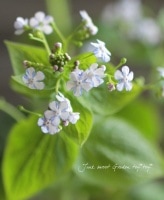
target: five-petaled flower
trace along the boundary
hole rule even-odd
[[[47,17],[44,12],[38,11],[40,12],[35,13],[34,17],[32,17],[29,21],[30,28],[31,26],[33,29],[41,31],[45,33],[46,34],[51,34],[53,30],[51,24],[53,21],[53,17],[48,15]]]
[[[59,118],[55,116],[53,111],[49,110],[47,110],[44,112],[44,116],[38,119],[38,126],[40,126],[43,133],[47,133],[54,134],[60,131],[62,129],[59,126],[60,122]]]
[[[83,11],[80,11],[80,16],[81,14],[82,19],[85,23],[85,27],[89,32],[91,35],[96,35],[98,31],[98,28],[93,24],[92,20],[88,14],[85,10],[81,10]]]
[[[70,81],[68,81],[66,86],[68,90],[72,90],[75,96],[79,96],[82,95],[83,90],[88,91],[93,87],[92,84],[92,82],[87,80],[88,77],[86,76],[88,75],[87,72],[79,69],[75,69],[72,73],[71,71],[70,77]]]
[[[74,124],[78,121],[80,117],[80,113],[75,112],[74,113],[69,100],[70,99],[65,98],[63,94],[59,93],[56,96],[57,101],[53,101],[49,103],[49,110],[48,110],[44,112],[44,116],[38,119],[38,126],[40,126],[43,133],[47,133],[54,134],[60,132],[61,128],[62,130],[62,125],[66,126],[70,123]]]
[[[81,96],[83,91],[87,91],[87,92],[94,87],[98,87],[100,85],[104,82],[103,77],[104,79],[105,75],[104,73],[106,68],[103,64],[100,68],[97,63],[93,63],[88,69],[84,71],[85,70],[76,69],[72,72],[71,72],[70,76],[70,80],[68,81],[66,86],[68,90],[72,90],[75,96]]]
[[[22,78],[23,82],[31,89],[35,89],[40,90],[44,89],[45,84],[43,83],[45,82],[41,82],[44,80],[45,76],[43,72],[39,71],[36,72],[34,68],[32,67],[28,68],[27,68],[25,73]]]
[[[133,72],[130,72],[129,74],[129,67],[127,66],[123,66],[121,72],[120,70],[116,70],[115,74],[114,75],[115,78],[118,82],[116,86],[116,87],[118,91],[122,91],[124,88],[126,91],[130,91],[132,89],[132,85],[131,81],[133,80]]]
[[[87,81],[90,81],[91,82],[93,87],[97,87],[103,83],[104,82],[103,78],[105,77],[104,71],[105,73],[106,68],[103,64],[100,68],[97,63],[93,63],[89,68],[89,69],[86,70],[87,76]]]
[[[98,59],[99,57],[102,61],[106,62],[109,62],[110,61],[111,53],[105,46],[105,43],[104,42],[97,39],[97,43],[93,43],[92,41],[91,45],[94,47],[93,52]]]
[[[15,22],[14,23],[14,28],[16,29],[15,32],[16,35],[20,35],[24,32],[26,27],[28,27],[28,19],[25,19],[21,17],[17,17]]]

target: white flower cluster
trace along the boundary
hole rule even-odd
[[[96,35],[98,31],[98,28],[93,24],[92,20],[88,14],[85,10],[81,10],[83,11],[80,11],[80,16],[81,14],[82,19],[85,23],[85,27],[89,32],[91,35]]]
[[[66,86],[68,90],[72,90],[75,96],[81,96],[83,91],[88,91],[94,87],[98,87],[100,85],[104,82],[103,77],[104,79],[105,75],[104,73],[106,69],[106,68],[103,64],[100,68],[97,63],[93,63],[88,69],[84,71],[85,70],[76,69],[72,72],[71,72],[70,76],[70,80],[68,81]]]
[[[67,126],[69,123],[76,124],[77,121],[79,120],[80,116],[79,117],[80,114],[76,112],[73,112],[71,105],[69,100],[62,95],[64,94],[59,93],[56,96],[57,101],[53,101],[49,103],[49,110],[47,110],[44,112],[44,116],[38,119],[38,126],[40,126],[43,133],[55,134],[61,131],[62,127],[61,125]]]
[[[44,12],[40,11],[36,13],[35,13],[34,17],[33,17],[29,19],[25,19],[21,17],[17,17],[16,21],[14,22],[15,34],[18,35],[22,34],[24,31],[30,29],[37,30],[41,31],[46,34],[51,34],[53,30],[51,24],[53,21],[53,17],[48,15],[46,16]]]

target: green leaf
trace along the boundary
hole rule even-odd
[[[132,102],[125,107],[119,112],[115,115],[118,117],[120,117],[127,121],[135,127],[142,133],[144,137],[151,141],[151,142],[156,143],[159,138],[160,128],[160,122],[159,115],[157,112],[157,106],[153,103],[150,100],[149,102],[146,100],[140,98]]]
[[[71,102],[71,104],[73,108],[73,112],[79,112],[80,114],[80,118],[75,125],[69,124],[69,126],[65,128],[65,130],[66,134],[80,145],[83,145],[86,141],[91,131],[92,125],[92,114],[90,110],[80,102],[77,98],[73,97],[72,97],[68,95]]]
[[[146,183],[145,185],[145,183],[137,186],[138,187],[135,187],[131,190],[129,194],[129,198],[126,197],[126,199],[131,200],[131,199],[136,200],[147,200],[145,199],[152,200],[163,200],[164,194],[164,189],[163,191],[164,186],[164,182],[159,180],[154,180],[156,181]]]
[[[92,89],[90,93],[89,100],[90,106],[93,111],[94,112],[98,114],[104,115],[104,116],[113,114],[119,111],[128,104],[136,98],[141,92],[141,87],[135,83],[132,91],[126,92],[122,91],[124,92],[115,91],[109,92],[106,85],[104,83],[103,85],[97,88]]]
[[[16,200],[26,199],[59,179],[63,175],[70,170],[75,159],[77,155],[78,149],[76,144],[71,140],[62,132],[58,134],[54,135],[48,135],[41,133],[40,129],[37,125],[37,121],[36,117],[30,117],[29,119],[21,121],[20,123],[13,127],[10,133],[5,151],[3,163],[3,176],[6,193],[10,200]]]
[[[159,154],[154,147],[150,145],[148,141],[143,137],[140,132],[126,122],[118,118],[102,118],[95,122],[95,125],[90,136],[88,140],[84,145],[79,156],[75,165],[74,169],[77,175],[86,181],[93,184],[110,187],[111,189],[127,187],[142,181],[148,180],[152,178],[160,176],[163,172],[162,173],[161,159]]]
[[[48,60],[48,56],[45,50],[41,48],[29,45],[23,44],[7,41],[5,41],[5,43],[6,45],[10,56],[11,62],[13,69],[15,75],[19,75],[23,73],[24,73],[25,70],[23,65],[23,61],[25,60],[29,60],[33,62],[43,63],[46,67],[47,64],[49,66]]]

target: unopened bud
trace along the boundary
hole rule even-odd
[[[53,66],[54,71],[58,71],[59,67],[56,65]]]
[[[54,46],[56,50],[60,50],[62,47],[62,43],[58,42],[54,44]]]
[[[116,89],[114,84],[113,83],[109,83],[108,86],[108,90],[110,91],[114,91]]]

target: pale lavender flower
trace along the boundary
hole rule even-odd
[[[73,112],[69,99],[65,98],[64,95],[59,92],[56,96],[57,101],[53,101],[49,103],[49,110],[45,111],[44,116],[38,119],[38,126],[40,126],[43,133],[47,133],[54,134],[61,131],[62,128],[61,125],[67,126],[70,123],[74,124],[78,121],[80,117],[80,113]]]
[[[60,121],[58,117],[55,116],[53,111],[49,110],[48,110],[44,112],[44,117],[39,118],[38,121],[38,126],[40,126],[43,133],[47,133],[54,134],[60,131],[62,129],[60,128],[59,127]]]
[[[66,109],[69,109],[69,105],[68,105],[67,101],[63,101],[59,102],[57,101],[53,101],[49,104],[49,108],[54,112],[54,116],[56,116],[60,121],[60,119],[64,121],[66,121],[68,119],[69,115],[69,111]]]
[[[105,43],[103,41],[97,40],[97,43],[92,43],[90,44],[94,47],[93,52],[98,59],[99,57],[102,61],[106,62],[109,62],[110,61],[111,53],[105,46]]]
[[[129,67],[127,66],[123,66],[121,71],[119,70],[116,71],[114,75],[115,78],[118,82],[116,86],[116,87],[118,91],[122,91],[124,88],[126,91],[130,91],[132,89],[132,85],[131,81],[133,80],[133,72],[130,72],[129,74]]]
[[[106,67],[103,65],[99,67],[97,63],[95,63],[93,64],[89,67],[90,68],[86,70],[87,76],[87,81],[90,80],[88,81],[92,82],[93,87],[97,87],[103,83],[104,82],[103,78],[105,77],[104,71],[105,73]]]
[[[53,30],[51,25],[49,24],[53,22],[53,17],[51,16],[46,16],[44,12],[38,11],[40,12],[35,13],[34,17],[32,17],[29,21],[29,25],[34,29],[44,32],[46,34],[51,34]]]
[[[39,71],[34,71],[36,70],[32,67],[28,68],[27,68],[25,73],[22,78],[23,82],[31,89],[35,89],[40,90],[44,89],[45,85],[44,82],[41,82],[44,80],[45,76],[43,72]]]
[[[67,83],[66,87],[68,90],[72,90],[75,96],[80,96],[84,90],[87,91],[88,91],[93,87],[92,83],[87,81],[87,73],[84,71],[79,69],[75,69],[70,75],[70,79]]]
[[[93,23],[91,18],[85,10],[81,10],[83,11],[80,11],[80,16],[81,14],[82,19],[85,23],[85,26],[87,30],[88,30],[91,35],[93,35],[97,34],[98,30],[98,29]]]
[[[15,22],[14,23],[14,28],[16,29],[15,32],[16,35],[21,35],[25,30],[25,29],[28,25],[28,19],[25,19],[21,17],[17,17]]]

